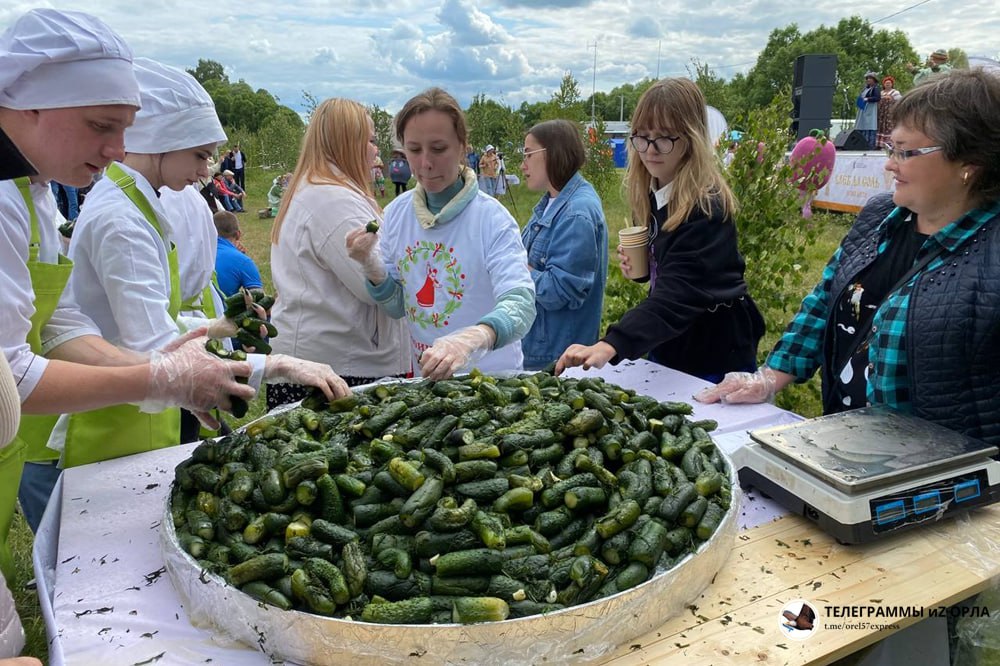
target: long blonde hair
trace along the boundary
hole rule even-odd
[[[704,96],[694,82],[683,78],[667,78],[657,82],[641,96],[631,120],[633,131],[637,129],[669,129],[685,139],[675,149],[683,146],[684,153],[678,165],[669,205],[669,214],[662,229],[670,232],[681,224],[696,207],[709,214],[715,205],[720,208],[724,218],[728,219],[737,210],[737,202],[722,173],[708,138],[706,103]],[[649,199],[652,177],[639,158],[639,154],[629,141],[627,145],[628,161],[625,183],[635,225],[645,225],[650,218],[651,208]]]
[[[367,146],[371,135],[371,118],[366,108],[357,102],[341,98],[332,98],[324,101],[314,111],[304,137],[300,154],[296,166],[286,190],[283,194],[271,235],[271,243],[277,245],[285,216],[297,189],[302,183],[339,185],[354,190],[366,198],[380,216],[381,209],[374,197]]]

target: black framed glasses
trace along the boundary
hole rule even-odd
[[[663,136],[655,138],[650,138],[642,135],[634,134],[630,136],[630,142],[635,150],[641,153],[646,153],[651,145],[655,148],[658,153],[663,155],[671,153],[675,144],[680,138],[679,136],[670,137],[668,136]]]
[[[897,150],[891,144],[887,143],[884,146],[884,151],[888,159],[893,159],[898,163],[902,163],[910,158],[924,155],[943,150],[943,146],[932,146],[907,150]]]

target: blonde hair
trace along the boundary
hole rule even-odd
[[[679,161],[669,204],[669,214],[661,229],[671,231],[681,224],[696,207],[709,215],[715,206],[721,209],[724,218],[729,219],[737,208],[737,202],[720,169],[719,164],[708,138],[706,103],[704,96],[694,82],[681,78],[667,78],[657,82],[641,96],[631,120],[632,130],[668,129],[683,138],[674,148],[685,151]],[[628,161],[625,180],[627,195],[635,224],[646,225],[652,212],[649,198],[652,181],[652,176],[641,161],[630,140],[627,145]]]
[[[341,98],[326,99],[313,113],[306,131],[297,163],[281,202],[271,234],[271,243],[277,245],[285,216],[297,189],[302,183],[339,185],[355,191],[365,197],[380,216],[381,209],[374,197],[370,175],[372,166],[369,162],[367,147],[371,136],[371,118],[366,108],[357,102]]]

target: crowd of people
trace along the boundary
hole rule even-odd
[[[236,144],[212,175],[210,161],[227,139],[208,92],[188,73],[132,54],[124,40],[88,14],[41,9],[22,15],[0,40],[0,285],[8,303],[0,312],[0,432],[5,446],[0,479],[17,488],[27,521],[35,530],[60,469],[188,441],[222,425],[218,410],[230,410],[234,397],[250,400],[265,382],[268,408],[300,399],[317,387],[331,400],[379,378],[415,375],[440,380],[476,367],[486,372],[600,367],[642,357],[712,382],[696,399],[737,403],[769,400],[783,387],[821,372],[826,413],[881,403],[1000,445],[1000,237],[1000,80],[979,70],[938,71],[900,98],[890,78],[869,73],[857,103],[874,146],[882,100],[891,99],[894,126],[882,128],[896,192],[870,200],[761,368],[756,363],[765,324],[748,288],[734,216],[739,207],[709,138],[704,95],[689,79],[666,78],[643,92],[632,117],[624,184],[634,225],[644,228],[649,273],[637,271],[623,248],[616,249],[622,275],[649,284],[646,298],[601,332],[610,240],[600,197],[581,172],[586,154],[577,125],[560,119],[538,123],[524,135],[521,169],[527,187],[541,196],[523,230],[497,197],[506,169],[493,145],[472,163],[465,115],[453,95],[435,86],[408,99],[394,120],[398,144],[387,166],[397,196],[383,208],[384,178],[371,117],[363,103],[341,98],[325,100],[312,114],[294,172],[275,178],[267,200],[275,215],[271,236],[271,266],[276,302],[269,318],[280,331],[270,355],[249,354],[246,361],[224,361],[204,351],[208,337],[230,342],[237,326],[222,313],[222,296],[262,285],[260,273],[239,248],[246,157]],[[84,188],[103,170],[80,213],[67,253],[62,253],[51,181]],[[0,570],[12,575],[5,537],[14,511],[13,499],[0,505]],[[224,209],[213,215],[201,184],[211,179]],[[58,82],[84,76],[89,85],[69,88]]]

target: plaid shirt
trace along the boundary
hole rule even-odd
[[[912,294],[918,282],[938,270],[951,259],[984,223],[1000,214],[1000,200],[987,207],[970,211],[926,240],[917,257],[917,262],[929,252],[943,251],[904,285],[887,296],[874,315],[872,330],[858,333],[870,336],[868,349],[869,373],[867,384],[867,399],[870,404],[883,404],[902,411],[910,411],[910,382],[907,363],[907,320]],[[826,332],[838,294],[830,294],[830,286],[840,266],[843,245],[834,254],[825,268],[820,282],[803,301],[798,312],[768,357],[766,366],[793,375],[800,381],[808,380],[828,359],[825,346]],[[879,243],[877,252],[880,257],[888,246],[890,233],[904,223],[908,213],[905,209],[895,208],[877,228]]]

